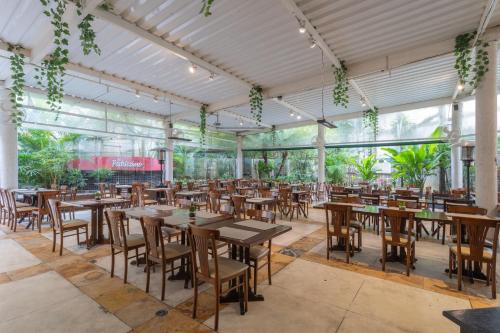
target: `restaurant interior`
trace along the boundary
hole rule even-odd
[[[500,222],[499,151],[499,105],[500,66],[497,43],[500,39],[500,4],[493,0],[1,0],[0,23],[0,332],[323,332],[500,332],[497,259]]]

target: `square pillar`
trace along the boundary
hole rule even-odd
[[[18,188],[18,155],[17,132],[17,127],[12,123],[10,118],[11,104],[9,96],[9,91],[4,87],[0,86],[0,187],[12,189]]]

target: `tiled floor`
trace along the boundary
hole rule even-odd
[[[447,265],[447,247],[428,239],[417,243],[418,262],[410,278],[402,274],[402,265],[390,264],[387,272],[380,271],[380,238],[370,231],[363,232],[363,251],[352,256],[354,264],[345,264],[343,253],[333,252],[331,257],[340,259],[326,260],[324,211],[311,209],[309,218],[290,221],[278,220],[278,223],[292,226],[292,231],[273,240],[272,270],[274,283],[269,287],[265,268],[258,275],[259,286],[258,291],[265,296],[265,302],[251,302],[246,316],[240,316],[236,304],[222,306],[219,330],[223,332],[283,331],[334,332],[451,332],[459,330],[441,316],[441,310],[498,305],[489,298],[489,289],[482,283],[465,283],[464,292],[456,291],[456,278],[449,280],[443,270]],[[115,278],[109,277],[110,255],[109,246],[100,246],[89,250],[77,245],[73,237],[65,238],[65,250],[62,258],[52,251],[51,235],[48,229],[41,234],[19,228],[15,234],[0,225],[0,332],[50,331],[55,332],[208,332],[213,325],[214,301],[212,290],[206,286],[201,289],[197,319],[192,320],[192,289],[183,289],[183,281],[167,282],[166,302],[159,301],[161,281],[158,271],[151,276],[151,294],[145,294],[145,276],[142,266],[129,265],[129,284],[123,284],[123,258],[117,258]],[[141,232],[138,223],[132,222],[131,232]],[[89,219],[89,213],[81,212],[79,217]]]

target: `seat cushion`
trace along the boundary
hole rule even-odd
[[[245,264],[236,260],[231,259],[223,257],[217,257],[218,262],[219,278],[223,280],[242,274],[244,271],[248,269],[248,265]],[[215,278],[215,263],[214,259],[209,259],[209,270],[211,278]]]
[[[347,228],[346,226],[342,226],[341,229],[341,233],[345,235],[347,234]],[[351,227],[349,231],[349,235],[350,233],[351,235],[355,233],[356,231],[356,229],[352,227]]]
[[[267,247],[259,245],[255,245],[255,246],[250,247],[249,255],[251,260],[257,260],[264,257],[268,255],[269,251],[269,250]]]
[[[192,252],[191,251],[190,247],[183,245],[175,243],[168,243],[164,245],[165,253],[165,259],[167,260],[171,260],[179,258],[190,254]],[[161,258],[161,247],[158,247],[158,252]]]
[[[77,219],[73,220],[68,220],[63,222],[63,229],[68,230],[66,229],[71,229],[83,227],[89,224],[89,221],[84,220],[80,219]]]
[[[155,200],[149,199],[145,199],[144,202],[145,205],[155,205],[159,203]]]
[[[127,245],[129,248],[132,247],[137,247],[145,245],[145,241],[143,235],[141,234],[131,234],[126,236],[127,241]]]
[[[406,237],[406,235],[400,235],[399,243],[406,244],[408,240]],[[386,232],[385,236],[385,240],[388,242],[393,242],[392,238],[392,234],[387,232]],[[412,236],[411,239],[412,243],[413,242],[415,241],[415,237]]]
[[[483,248],[483,257],[487,259],[492,259],[492,250],[488,248]],[[467,246],[462,245],[461,248],[461,252],[462,256],[470,256],[470,248]],[[452,253],[457,254],[458,248],[457,250],[457,245],[453,245],[449,247]]]

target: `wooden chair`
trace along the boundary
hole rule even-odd
[[[272,284],[271,277],[271,238],[268,242],[267,246],[262,245],[257,245],[250,247],[249,253],[250,261],[250,268],[253,268],[254,272],[253,277],[254,289],[255,293],[257,289],[257,284],[258,270],[266,265],[267,265],[268,275],[268,282],[270,286]],[[272,217],[270,220],[268,214],[264,219],[264,212],[260,210],[248,209],[247,212],[247,218],[255,220],[270,223],[272,223]],[[261,261],[265,258],[265,262]]]
[[[188,182],[187,185],[187,190],[189,191],[193,191],[194,189],[194,182]]]
[[[159,203],[155,200],[149,199],[147,199],[144,193],[144,186],[136,186],[135,188],[135,192],[137,196],[137,202],[139,207],[142,207],[150,205],[156,205]]]
[[[221,208],[221,204],[220,199],[221,201],[221,196],[220,192],[216,191],[210,191],[208,194],[208,207],[210,212],[215,213],[219,213],[219,212]]]
[[[64,237],[76,236],[77,240],[79,244],[81,228],[84,230],[87,248],[89,247],[88,234],[88,221],[78,219],[63,221],[61,215],[61,201],[53,198],[48,199],[49,207],[49,211],[50,217],[53,222],[53,245],[52,252],[55,252],[57,234],[61,235],[60,236],[60,244],[59,255],[62,256],[63,247],[63,243]],[[64,234],[71,231],[76,231],[72,234]]]
[[[353,213],[351,209],[351,214],[350,227],[356,229],[358,236],[358,250],[361,251],[362,245],[362,231],[364,227],[364,225],[363,216]],[[360,197],[356,196],[350,196],[339,202],[346,203],[356,204],[360,204],[362,203]],[[378,220],[374,218],[374,225],[377,229],[378,231]]]
[[[395,194],[396,192],[396,195],[408,197],[413,195],[413,191],[405,189],[396,189]]]
[[[234,214],[237,218],[241,219],[245,219],[246,218],[245,209],[245,205],[246,197],[241,195],[234,195],[230,197],[233,204],[234,210]]]
[[[165,203],[168,205],[176,206],[175,197],[175,193],[174,189],[170,188],[166,188],[164,189],[165,197]]]
[[[492,299],[496,299],[496,257],[498,241],[499,225],[498,221],[485,217],[471,217],[467,215],[457,214],[452,216],[457,232],[457,241],[456,245],[451,245],[449,251],[449,276],[451,279],[453,269],[457,268],[458,290],[462,290],[462,282],[463,268],[467,260],[469,263],[469,270],[472,274],[472,262],[481,264],[485,263],[487,267],[487,285],[491,284]],[[492,249],[486,248],[486,237],[490,229],[494,230],[492,245]],[[462,244],[466,237],[468,244]]]
[[[139,256],[138,249],[145,247],[144,235],[134,234],[127,234],[124,221],[125,217],[124,211],[116,210],[105,210],[105,216],[108,226],[112,260],[111,269],[111,277],[114,277],[115,259],[115,255],[123,252],[124,260],[124,283],[127,283],[128,267],[128,260],[135,257],[137,265],[139,264]],[[129,251],[135,251],[135,256],[129,257]]]
[[[150,281],[150,270],[152,265],[160,264],[162,272],[162,283],[161,300],[163,301],[165,297],[165,292],[166,274],[182,266],[175,267],[171,264],[177,260],[182,259],[186,259],[185,264],[188,272],[190,272],[191,258],[191,249],[187,246],[175,243],[169,243],[165,244],[161,229],[162,227],[163,219],[144,216],[140,220],[146,245],[146,271],[147,275],[146,292],[149,293]],[[186,274],[185,283],[185,288],[187,288],[190,274]]]
[[[8,222],[10,210],[9,212],[9,206],[7,201],[6,190],[2,188],[0,188],[0,222],[5,225],[5,223],[7,220]]]
[[[414,224],[414,213],[409,211],[393,209],[381,209],[382,253],[382,270],[385,271],[385,267],[387,255],[387,246],[395,246],[406,250],[406,275],[410,276],[410,270],[413,266],[415,255],[415,239],[412,235],[412,232]],[[390,228],[390,232],[385,229],[386,222]],[[406,234],[402,233],[406,229]]]
[[[48,199],[52,198],[56,198],[61,193],[56,190],[54,191],[43,191],[37,193],[37,207],[32,211],[32,215],[33,220],[36,220],[37,224],[38,231],[41,232],[42,221],[45,216],[49,216]],[[32,231],[34,228],[34,223],[32,223]],[[53,225],[53,221],[51,221],[51,225]]]
[[[8,217],[8,225],[10,225],[10,229],[16,232],[17,228],[18,220],[22,218],[28,218],[30,224],[32,223],[31,218],[32,220],[32,213],[35,207],[29,206],[18,207],[16,199],[16,195],[14,191],[6,190],[6,198],[8,205],[9,212]]]
[[[229,284],[229,291],[243,286],[244,304],[245,312],[248,308],[248,272],[249,266],[236,260],[218,256],[217,251],[216,241],[219,237],[219,230],[212,230],[190,225],[189,227],[188,234],[190,241],[193,260],[192,261],[193,266],[194,290],[193,312],[192,317],[196,318],[197,313],[198,293],[198,281],[203,281],[213,285],[215,290],[215,323],[214,328],[217,332],[219,321],[219,308],[220,296],[222,293],[222,286],[225,282]],[[209,260],[209,248],[215,249],[212,258]],[[232,287],[229,282],[234,280],[238,281]]]
[[[341,241],[345,242],[346,263],[349,263],[351,254],[353,256],[355,246],[354,242],[356,231],[357,229],[350,227],[352,211],[352,207],[347,205],[332,203],[325,203],[325,207],[327,230],[327,259],[329,260],[330,256],[330,252],[333,246],[333,237],[337,237],[337,244],[341,245]]]

